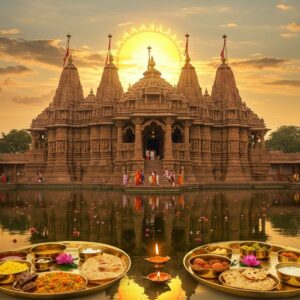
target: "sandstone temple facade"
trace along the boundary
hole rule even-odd
[[[78,181],[85,182],[121,183],[122,173],[136,170],[155,171],[161,172],[165,168],[172,169],[176,172],[184,171],[185,183],[206,183],[218,181],[235,181],[266,180],[269,167],[264,141],[267,130],[263,119],[259,118],[241,99],[231,67],[223,60],[217,69],[211,93],[202,91],[195,69],[187,52],[176,87],[164,80],[153,57],[149,57],[148,63],[140,80],[124,91],[119,78],[118,69],[109,50],[108,57],[96,94],[92,90],[86,98],[84,96],[79,74],[71,55],[62,71],[56,93],[51,104],[40,113],[32,122],[31,128],[32,144],[25,167],[25,178],[32,178],[38,172],[42,172],[45,181],[60,182]],[[146,149],[156,150],[156,160],[145,160]]]

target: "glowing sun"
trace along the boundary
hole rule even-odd
[[[142,76],[147,67],[148,57],[148,52],[147,47],[152,46],[151,55],[153,56],[156,63],[156,68],[162,73],[162,77],[172,84],[178,83],[177,82],[182,63],[183,51],[181,45],[181,41],[176,40],[176,35],[171,34],[171,30],[164,31],[161,26],[159,28],[152,25],[148,27],[143,25],[139,28],[132,28],[130,33],[125,32],[121,40],[117,44],[119,48],[116,61],[119,69],[120,78],[125,89],[128,87],[128,84],[132,84],[139,80]]]

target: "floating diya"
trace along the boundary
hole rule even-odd
[[[164,283],[170,280],[171,279],[171,275],[167,273],[158,271],[158,272],[151,273],[144,277],[152,282],[157,283]]]
[[[154,267],[158,268],[163,267],[163,264],[167,262],[171,259],[169,256],[159,256],[158,244],[156,242],[155,247],[155,251],[156,255],[152,257],[146,258],[144,259],[147,261],[154,264]]]

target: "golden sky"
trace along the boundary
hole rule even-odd
[[[294,0],[275,1],[271,0],[237,1],[233,0],[189,1],[172,0],[162,1],[118,1],[90,0],[86,1],[30,0],[0,0],[0,131],[6,132],[13,128],[28,128],[31,122],[52,100],[62,69],[62,61],[65,45],[65,37],[68,32],[72,33],[71,46],[75,64],[78,69],[86,97],[91,87],[96,90],[100,80],[106,53],[108,32],[113,34],[112,51],[120,63],[119,74],[125,90],[139,78],[146,67],[148,45],[152,46],[152,52],[157,64],[156,68],[162,72],[162,76],[174,85],[177,81],[182,59],[185,32],[190,32],[190,53],[192,64],[196,67],[201,87],[210,93],[217,67],[220,61],[219,56],[222,45],[222,34],[227,33],[229,62],[234,72],[242,100],[260,116],[264,118],[268,128],[275,129],[281,125],[300,125],[299,113],[300,109],[300,1]],[[154,34],[146,30],[141,34],[135,32],[143,23],[148,28],[162,28],[163,34]]]

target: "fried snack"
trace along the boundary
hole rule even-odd
[[[101,283],[101,281],[110,280],[117,278],[123,274],[125,270],[124,262],[118,257],[110,254],[103,253],[102,255],[99,255],[88,258],[80,267],[80,273],[87,278],[89,282],[97,284]]]
[[[245,289],[249,290],[266,291],[271,290],[275,287],[275,282],[273,278],[267,276],[267,275],[262,279],[252,280],[246,277],[245,274],[249,275],[249,274],[253,275],[251,271],[254,269],[248,268],[242,271],[241,271],[237,269],[228,270],[222,273],[221,277],[222,276],[226,285],[237,288]],[[264,273],[262,273],[256,276],[258,278],[262,278]]]
[[[247,278],[251,280],[263,280],[267,277],[269,273],[265,271],[260,269],[248,268],[246,270],[241,273]]]

